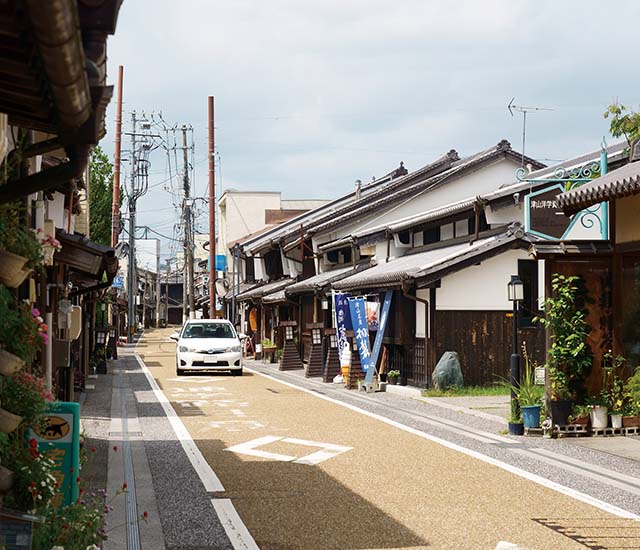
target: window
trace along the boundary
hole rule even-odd
[[[293,332],[293,327],[291,326],[285,326],[285,340],[289,341],[294,339]]]
[[[424,231],[423,237],[423,241],[425,245],[439,242],[441,239],[441,235],[440,226],[436,226],[428,229]]]
[[[255,267],[254,263],[255,261],[253,257],[250,256],[245,259],[245,282],[251,283],[255,282]]]
[[[236,336],[230,323],[188,323],[184,329],[181,337],[187,339],[198,339],[202,338],[209,339],[218,339],[235,338]]]
[[[533,260],[518,260],[518,274],[524,286],[524,298],[520,306],[520,327],[529,327],[533,326],[533,318],[538,314],[538,270],[537,261]]]
[[[321,330],[319,329],[312,329],[312,343],[315,345],[321,344],[322,339],[321,334]]]
[[[410,244],[411,240],[411,236],[409,231],[400,231],[398,234],[398,238],[399,242],[406,245]]]

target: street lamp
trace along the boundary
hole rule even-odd
[[[519,414],[519,407],[516,398],[514,388],[518,387],[520,382],[520,359],[518,345],[518,314],[519,302],[524,299],[524,285],[517,275],[512,275],[507,285],[508,295],[508,300],[513,303],[513,347],[510,364],[511,402],[511,409],[514,413]]]

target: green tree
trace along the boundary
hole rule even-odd
[[[607,110],[603,114],[604,118],[611,117],[610,128],[610,132],[613,137],[618,138],[624,136],[630,147],[634,140],[640,139],[640,113],[634,111],[629,107],[621,104],[616,102],[608,106]]]
[[[90,163],[89,197],[90,211],[90,237],[92,241],[109,246],[111,241],[112,204],[113,182],[113,165],[100,146],[96,146],[92,152]]]

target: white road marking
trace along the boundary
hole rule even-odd
[[[310,465],[316,465],[327,460],[352,449],[351,447],[319,442],[305,440],[294,438],[286,438],[278,436],[265,436],[243,443],[235,445],[224,450],[236,453],[279,461]],[[298,458],[293,456],[270,452],[256,449],[278,441],[289,444],[316,447],[320,448],[320,450],[310,454]]]
[[[239,550],[259,550],[258,546],[239,516],[230,499],[212,499],[212,504],[234,549]]]
[[[438,437],[423,432],[377,414],[359,408],[313,391],[282,380],[245,366],[245,370],[266,378],[281,384],[309,394],[315,397],[341,406],[363,415],[370,417],[422,438],[439,444],[495,466],[533,482],[608,512],[614,515],[627,519],[640,520],[640,516],[616,506],[576,490],[544,478],[493,458]]]
[[[225,492],[224,487],[212,468],[207,462],[191,437],[188,431],[180,419],[141,358],[135,353],[134,355],[163,409],[186,454],[204,486],[206,492]],[[230,499],[212,499],[212,505],[222,524],[235,550],[260,550],[235,508]]]
[[[208,423],[211,428],[218,429],[225,428],[229,431],[235,432],[240,431],[244,428],[252,430],[260,429],[267,427],[256,420],[228,420],[226,421],[212,421]]]

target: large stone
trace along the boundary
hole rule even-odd
[[[452,386],[463,386],[463,377],[457,352],[447,351],[442,356],[436,366],[432,374],[432,384],[435,389],[445,390]]]

